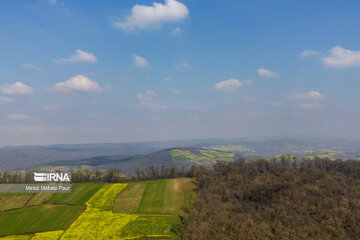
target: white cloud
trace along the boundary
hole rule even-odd
[[[311,92],[295,93],[285,96],[289,99],[294,100],[320,100],[324,99],[324,95],[317,91],[309,91]]]
[[[300,103],[299,106],[300,108],[307,109],[317,109],[322,107],[322,105],[318,103]]]
[[[48,0],[48,3],[51,4],[57,4],[57,0]]]
[[[7,119],[14,120],[27,120],[31,118],[27,115],[21,114],[10,114],[6,116]]]
[[[173,36],[177,36],[181,34],[182,32],[180,28],[178,27],[177,27],[173,29],[170,34]]]
[[[148,59],[146,59],[135,54],[134,53],[133,58],[134,64],[135,66],[143,68],[150,67],[150,65],[148,61],[146,60]]]
[[[68,58],[62,58],[54,60],[55,63],[60,64],[65,63],[82,62],[91,63],[95,63],[97,62],[97,58],[91,53],[86,52],[79,49],[76,49],[74,54],[72,55]]]
[[[321,59],[324,65],[330,67],[341,68],[345,67],[360,66],[360,51],[354,51],[342,48],[343,47],[337,46],[329,50],[329,56],[325,57]]]
[[[93,81],[84,75],[79,74],[72,77],[68,80],[64,82],[57,83],[53,88],[53,90],[60,92],[69,92],[74,91],[89,92],[93,91],[97,92],[102,90],[97,82]]]
[[[13,102],[13,99],[6,97],[0,97],[0,103],[8,103]]]
[[[43,71],[43,69],[34,65],[30,64],[23,64],[23,68],[24,67],[28,69],[39,71]]]
[[[151,90],[148,90],[144,93],[139,93],[137,96],[139,103],[137,106],[137,108],[143,109],[147,109],[153,111],[159,111],[167,109],[167,106],[158,102],[155,101],[154,98],[157,95],[155,91]]]
[[[239,80],[235,79],[229,79],[218,83],[213,86],[213,89],[220,91],[232,91],[242,87],[244,85]]]
[[[33,88],[24,84],[20,82],[17,82],[13,84],[8,84],[0,85],[0,92],[4,94],[11,95],[29,95],[34,93],[34,92]]]
[[[160,29],[163,23],[169,22],[173,22],[181,20],[188,16],[188,8],[182,3],[175,0],[165,0],[165,4],[158,3],[154,2],[152,6],[136,5],[132,7],[130,16],[126,17],[125,21],[114,22],[113,25],[115,28],[119,28],[127,31],[131,31],[137,28],[146,29],[150,28],[153,29]]]
[[[262,68],[261,68],[257,70],[258,75],[264,77],[273,78],[278,77],[279,74],[275,72],[273,72],[269,70]]]
[[[319,52],[318,51],[308,50],[304,50],[300,55],[301,58],[304,59],[308,57],[314,56],[315,55],[319,55]]]
[[[172,92],[177,95],[183,95],[183,92],[177,89],[172,89]]]

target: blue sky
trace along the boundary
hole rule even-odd
[[[9,1],[0,0],[0,145],[145,141],[179,139],[255,137],[286,135],[323,135],[359,139],[360,129],[360,110],[359,106],[360,74],[360,1],[299,1],[251,0],[247,1],[227,0],[195,0],[67,1],[63,0]]]

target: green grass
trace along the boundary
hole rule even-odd
[[[43,205],[45,206],[40,206],[24,208],[0,213],[0,237],[10,235],[22,234],[56,230],[63,230],[67,229],[70,225],[86,208],[82,206],[69,206]]]
[[[134,213],[143,214],[147,213],[158,214],[182,214],[182,206],[187,205],[195,200],[196,195],[193,190],[194,186],[191,179],[185,178],[180,178],[176,179],[158,180],[151,181],[131,183],[116,197],[113,211],[119,213]]]
[[[135,221],[130,222],[122,231],[122,236],[123,238],[127,237],[133,239],[133,238],[138,239],[171,239],[176,236],[176,230],[180,222],[180,217],[176,215],[143,215],[138,217]]]
[[[72,192],[70,193],[57,193],[52,196],[48,201],[48,203],[59,204],[66,204],[81,205],[85,205],[85,204],[97,191],[103,187],[103,183],[74,183],[70,185],[72,186]]]
[[[154,180],[156,181],[151,181],[147,182],[143,195],[136,212],[139,213],[162,213],[164,209],[164,203],[165,195],[167,188],[167,180]]]

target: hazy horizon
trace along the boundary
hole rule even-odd
[[[358,41],[360,1],[267,1],[141,0],[107,1],[91,0],[87,2],[60,0],[8,1],[0,0],[0,94],[0,146],[99,143],[119,143],[197,139],[262,138],[274,136],[315,135],[360,140],[360,110],[358,106],[360,99],[360,45]]]

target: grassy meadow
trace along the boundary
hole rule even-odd
[[[42,205],[44,206],[27,207],[11,211],[0,212],[0,236],[13,235],[27,233],[33,233],[54,230],[63,230],[68,228],[72,222],[80,216],[83,211],[84,211],[85,207],[81,206],[73,206],[51,205]]]

